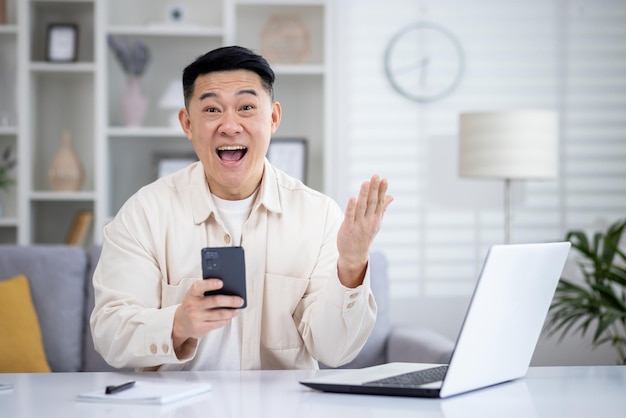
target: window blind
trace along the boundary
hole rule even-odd
[[[610,223],[626,215],[626,2],[615,0],[586,1],[534,0],[519,2],[490,0],[386,1],[343,0],[337,7],[335,92],[337,131],[333,149],[337,150],[333,196],[341,203],[357,193],[361,182],[376,173],[388,178],[395,199],[386,214],[383,226],[373,245],[388,257],[392,297],[406,296],[467,295],[471,292],[488,247],[504,240],[503,181],[460,179],[457,174],[458,113],[465,111],[490,110],[547,109],[558,111],[560,123],[560,175],[556,181],[513,181],[512,243],[562,240],[569,229],[603,230]],[[419,20],[429,20],[444,26],[457,35],[466,56],[466,70],[460,85],[451,95],[433,103],[419,104],[397,94],[385,77],[383,59],[386,44],[399,29]]]

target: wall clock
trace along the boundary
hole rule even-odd
[[[462,45],[454,33],[443,26],[429,21],[419,21],[403,28],[392,37],[385,48],[384,64],[386,76],[393,88],[399,93],[407,98],[420,103],[432,102],[446,97],[456,89],[461,81],[465,67],[465,60]]]

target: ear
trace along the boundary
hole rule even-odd
[[[280,103],[276,101],[275,100],[272,104],[272,113],[271,115],[272,119],[271,130],[272,134],[275,133],[279,126],[281,121],[282,113],[282,109]]]
[[[188,139],[191,140],[192,138],[191,124],[188,112],[186,108],[181,108],[179,111],[178,116],[179,122],[183,131]]]

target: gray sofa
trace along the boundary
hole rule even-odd
[[[93,306],[93,289],[90,283],[94,267],[101,249],[95,245],[89,252],[78,246],[53,245],[18,246],[8,245],[0,245],[0,281],[22,273],[28,277],[33,301],[40,324],[44,348],[52,372],[101,371],[113,370],[94,349],[88,324],[88,319]]]
[[[390,306],[387,259],[382,252],[372,252],[370,256],[371,286],[377,302],[378,310],[376,324],[364,347],[355,359],[340,368],[361,368],[389,362],[448,363],[455,344],[447,338],[429,329],[413,326],[392,326],[390,319]],[[322,363],[321,368],[327,368]]]
[[[88,252],[80,247],[61,245],[42,245],[26,246],[0,245],[0,281],[22,273],[28,277],[33,301],[40,323],[44,347],[50,368],[54,372],[97,371],[114,370],[94,351],[88,321],[94,302],[91,281],[93,270],[100,254],[100,246],[94,246]],[[363,350],[355,360],[345,367],[358,368],[393,361],[444,362],[448,360],[453,346],[452,342],[429,330],[408,328],[396,329],[390,325],[388,313],[389,306],[386,259],[381,253],[373,253],[371,259],[372,285],[379,307],[379,313],[374,331]]]

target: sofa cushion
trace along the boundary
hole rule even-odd
[[[4,280],[0,278],[0,372],[6,373],[51,372],[46,358],[37,314],[33,304],[28,279],[23,274]]]
[[[0,277],[9,277],[21,274],[28,276],[33,301],[39,320],[47,359],[52,371],[74,372],[80,370],[82,359],[82,341],[84,321],[85,275],[87,264],[87,256],[83,248],[61,245],[38,245],[26,246],[0,245]]]
[[[104,361],[101,355],[95,351],[92,335],[89,323],[90,316],[93,310],[95,303],[94,299],[93,278],[94,271],[100,256],[101,250],[101,245],[93,245],[89,251],[89,266],[86,278],[85,319],[84,317],[85,327],[83,338],[83,351],[84,355],[83,360],[82,370],[88,372],[112,371],[117,370]]]

